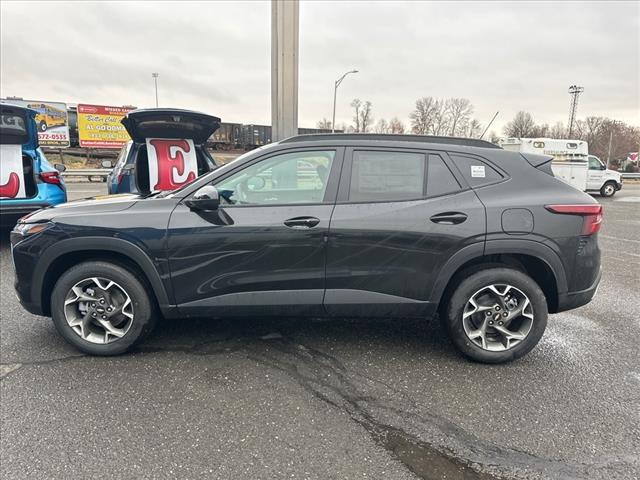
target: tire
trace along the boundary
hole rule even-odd
[[[39,129],[41,132],[45,132],[47,129],[48,128],[46,123],[45,121],[41,121],[39,124]]]
[[[155,322],[154,309],[145,286],[146,282],[135,274],[119,265],[103,261],[82,263],[70,268],[59,279],[53,288],[51,306],[53,322],[58,332],[70,343],[81,351],[91,355],[109,356],[121,354],[129,350],[139,342],[153,329]],[[110,329],[105,328],[98,323],[100,316],[107,319]],[[105,290],[97,287],[93,279],[98,279],[99,285],[109,288]],[[77,322],[82,318],[88,319],[79,325],[70,325]],[[75,296],[79,297],[68,305],[64,303]],[[95,302],[81,300],[96,298]],[[113,313],[105,312],[110,308]],[[87,313],[82,310],[83,305]],[[76,287],[75,292],[71,289]]]
[[[484,363],[502,363],[512,361],[525,355],[535,347],[541,338],[546,328],[548,312],[546,297],[536,282],[526,274],[512,268],[489,268],[469,275],[459,283],[451,296],[441,321],[452,342],[463,355],[472,360]],[[489,288],[492,284],[498,292],[504,292],[508,300],[505,305],[505,299]],[[523,315],[511,318],[523,304]],[[496,328],[512,332],[509,336],[501,334]],[[511,335],[521,336],[526,333],[523,339],[506,338]],[[509,305],[513,306],[514,297],[517,306],[510,311]],[[471,298],[480,308],[474,307]],[[502,306],[497,312],[495,306]]]
[[[606,197],[613,197],[617,190],[614,182],[607,182],[601,187],[600,192],[601,196]]]

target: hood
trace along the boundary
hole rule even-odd
[[[135,142],[142,143],[148,138],[166,138],[191,139],[197,144],[203,144],[220,126],[221,118],[198,112],[179,109],[139,109],[127,113],[121,122],[131,137]]]
[[[39,210],[22,218],[21,222],[32,223],[49,221],[61,216],[97,214],[115,212],[124,210],[130,207],[144,197],[140,195],[128,194],[122,194],[118,195],[110,195],[98,196],[85,199],[76,200]]]
[[[37,129],[35,121],[36,111],[25,107],[4,103],[0,103],[0,144],[18,144],[22,145],[23,150],[35,151],[39,146],[37,133]]]

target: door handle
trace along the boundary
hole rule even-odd
[[[284,225],[291,228],[299,229],[308,228],[312,228],[316,226],[321,222],[317,217],[304,216],[302,217],[297,217],[288,219],[284,221]]]
[[[444,212],[431,216],[430,219],[432,222],[441,224],[452,225],[463,223],[468,218],[467,215],[461,212]]]

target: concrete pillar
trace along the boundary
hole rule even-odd
[[[272,115],[272,140],[277,141],[297,134],[298,122],[298,83],[299,19],[299,0],[272,0],[271,45],[271,87],[272,97],[271,101]]]

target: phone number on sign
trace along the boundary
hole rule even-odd
[[[62,134],[58,134],[52,133],[53,134],[44,133],[40,133],[39,135],[38,133],[39,140],[55,140],[68,141],[68,139],[66,135]]]

